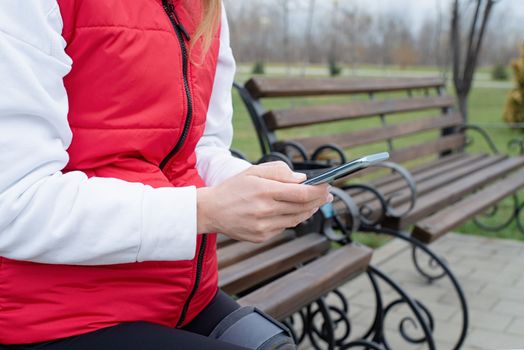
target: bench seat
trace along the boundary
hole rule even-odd
[[[431,243],[458,226],[487,209],[498,202],[502,199],[515,193],[524,186],[524,168],[519,170],[471,195],[452,205],[418,222],[413,229],[412,235],[417,239],[427,244]]]
[[[323,235],[316,233],[311,233],[296,237],[294,231],[286,231],[280,235],[267,242],[260,244],[232,241],[218,250],[219,264],[219,287],[231,295],[236,295],[240,304],[256,306],[277,319],[282,320],[287,317],[366,270],[371,258],[372,250],[366,247],[350,244],[337,249],[331,249],[331,244]],[[237,252],[238,256],[232,261]],[[220,238],[224,242],[229,240]]]

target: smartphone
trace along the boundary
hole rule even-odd
[[[329,182],[342,177],[356,172],[365,168],[369,166],[389,159],[389,152],[383,152],[381,153],[373,154],[349,162],[327,171],[309,179],[303,182],[303,184],[312,185],[316,185]]]

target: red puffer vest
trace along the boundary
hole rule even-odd
[[[68,44],[66,50],[73,60],[72,72],[64,79],[70,103],[69,122],[73,132],[73,142],[69,149],[70,161],[65,171],[80,170],[91,176],[110,177],[147,184],[155,187],[204,185],[195,168],[195,147],[204,130],[207,110],[212,90],[219,47],[218,32],[214,37],[209,52],[202,58],[202,39],[189,52],[189,40],[196,30],[201,12],[200,1],[191,0],[102,0],[58,0],[64,24],[63,35]],[[2,268],[8,292],[0,303],[11,307],[0,310],[1,316],[11,327],[0,329],[0,343],[9,344],[31,343],[81,334],[124,322],[142,320],[173,327],[184,326],[210,302],[217,290],[216,238],[214,234],[199,235],[195,258],[190,261],[136,263],[93,267],[38,264],[4,259]]]

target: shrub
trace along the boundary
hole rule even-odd
[[[500,81],[505,81],[509,79],[509,75],[505,66],[501,64],[497,64],[492,68],[491,75],[493,80]]]
[[[252,74],[256,74],[261,75],[265,74],[265,66],[263,62],[259,61],[257,61],[254,65],[252,70]]]
[[[335,76],[339,76],[342,72],[342,68],[341,66],[337,64],[336,60],[332,59],[330,59],[329,62],[329,70],[330,76],[334,77]]]
[[[521,49],[521,57],[517,59],[512,62],[512,66],[514,78],[517,85],[516,88],[511,91],[508,97],[504,114],[504,120],[509,123],[524,123],[524,43]]]

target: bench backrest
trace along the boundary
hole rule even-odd
[[[461,115],[453,110],[454,98],[445,94],[445,81],[440,78],[351,79],[343,78],[272,78],[258,77],[249,80],[243,88],[238,86],[241,97],[245,103],[257,131],[263,154],[273,151],[281,151],[281,140],[293,140],[303,145],[310,155],[317,147],[326,144],[335,144],[344,149],[352,149],[377,143],[377,150],[387,147],[392,154],[392,161],[403,162],[430,155],[446,153],[462,149],[465,144],[464,134],[457,129],[463,122]],[[269,108],[265,105],[278,106]]]

